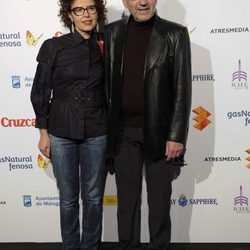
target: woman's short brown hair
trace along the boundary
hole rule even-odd
[[[59,0],[59,4],[60,8],[58,16],[60,17],[61,21],[65,27],[70,28],[72,23],[69,17],[69,14],[71,10],[71,6],[75,0]],[[102,27],[106,20],[106,13],[107,11],[105,7],[106,1],[104,0],[94,0],[97,9],[98,21],[98,22]]]

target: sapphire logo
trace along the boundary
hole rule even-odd
[[[182,194],[179,199],[178,202],[179,206],[184,207],[188,204],[188,200],[186,199],[185,195]]]
[[[244,71],[242,71],[241,62],[241,60],[239,60],[238,65],[238,70],[232,74],[232,87],[235,89],[248,89],[247,77],[247,73]]]
[[[23,203],[24,207],[31,207],[32,205],[31,195],[23,195]]]
[[[237,213],[242,213],[240,214],[246,213],[250,213],[250,208],[248,206],[248,199],[247,197],[243,195],[243,188],[244,187],[240,186],[240,195],[234,198],[234,211]]]
[[[12,87],[16,89],[21,87],[21,85],[20,76],[14,75],[15,76],[11,76],[12,80]]]
[[[192,82],[195,83],[202,83],[200,82],[207,83],[211,83],[215,81],[215,75],[213,74],[196,74],[198,75],[193,75],[192,78]]]
[[[170,204],[173,205],[179,205],[181,207],[185,207],[189,205],[190,206],[206,206],[210,205],[217,206],[218,204],[217,199],[215,198],[193,198],[189,199],[183,194],[181,195],[180,195],[179,199],[174,198],[170,200]]]

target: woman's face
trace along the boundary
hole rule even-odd
[[[74,22],[76,30],[85,38],[89,38],[90,35],[93,29],[96,27],[97,23],[98,15],[97,16],[95,1],[93,0],[75,0],[71,6],[71,11],[69,14],[69,16],[72,22]]]

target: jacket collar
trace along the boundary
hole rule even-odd
[[[118,31],[117,34],[117,38],[115,44],[115,51],[113,54],[113,55],[116,59],[117,65],[121,65],[120,69],[119,69],[122,76],[123,72],[124,58],[126,39],[127,33],[127,27],[129,19],[129,17],[125,17],[127,18],[122,19],[121,26]]]
[[[162,36],[159,31],[161,19],[158,15],[154,14],[156,15],[155,18],[152,33],[149,41],[148,48],[145,61],[144,74],[144,78],[145,80],[146,74],[153,66],[155,64],[162,53],[161,52],[166,45],[166,42]]]

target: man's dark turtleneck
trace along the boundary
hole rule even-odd
[[[131,16],[129,20],[128,27],[126,43],[124,58],[124,68],[123,91],[122,113],[123,115],[123,125],[130,127],[143,128],[143,120],[144,106],[143,95],[144,83],[143,79],[145,60],[148,46],[153,27],[154,21],[154,16],[149,20],[145,22],[138,22]]]

